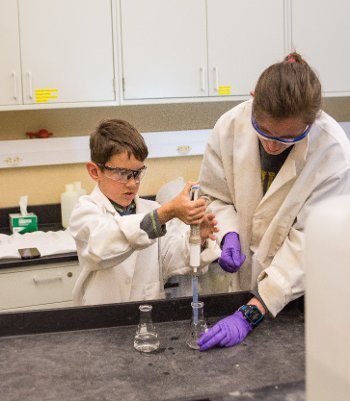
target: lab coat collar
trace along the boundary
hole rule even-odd
[[[117,212],[112,204],[108,198],[103,194],[98,185],[96,185],[92,192],[90,196],[98,202],[98,204],[103,205],[106,211],[114,215],[118,213]],[[142,213],[149,212],[149,210],[144,206],[142,202],[139,201],[139,197],[137,194],[134,200],[135,200],[136,205],[136,213]]]
[[[232,128],[237,133],[234,137],[233,144],[233,163],[235,195],[235,203],[237,206],[237,210],[240,210],[243,216],[250,216],[256,208],[263,196],[262,186],[260,185],[261,181],[261,172],[259,152],[259,145],[258,138],[250,122],[252,102],[247,102],[244,112],[245,116],[241,119],[233,121],[232,124],[238,125]]]
[[[235,177],[234,176],[235,195],[236,193],[235,202],[237,208],[240,212],[241,217],[240,224],[245,226],[252,216],[259,214],[265,209],[266,201],[269,200],[268,204],[276,202],[276,208],[282,202],[305,164],[309,145],[309,136],[302,141],[296,143],[267,192],[263,195],[261,180],[261,167],[259,151],[259,140],[250,122],[252,103],[251,101],[246,103],[244,118],[232,122],[232,124],[241,124],[241,127],[234,127],[235,132],[240,133],[234,136],[233,149],[233,158]],[[309,134],[312,135],[313,127]]]
[[[117,213],[113,206],[107,197],[103,194],[98,185],[96,185],[92,192],[90,196],[95,200],[96,200],[98,204],[103,206],[105,209],[107,211],[112,214],[113,214]]]

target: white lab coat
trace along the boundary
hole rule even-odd
[[[156,202],[136,197],[136,214],[124,216],[118,214],[106,196],[96,187],[90,195],[81,197],[71,216],[69,228],[76,243],[77,250],[81,271],[73,290],[73,301],[75,305],[86,305],[135,301],[164,298],[164,284],[168,278],[174,275],[190,273],[189,263],[188,233],[189,227],[184,224],[174,230],[171,225],[165,236],[155,239],[150,239],[145,231],[140,228],[140,223],[146,214],[160,205]],[[219,256],[220,249],[216,242],[209,240],[207,249],[201,253],[201,266],[206,270],[208,264]]]
[[[262,192],[261,173],[258,138],[251,122],[252,100],[242,103],[225,113],[218,121],[209,139],[201,168],[200,181],[202,191],[214,200],[210,206],[218,221],[220,240],[227,232],[234,231],[239,233],[243,252],[247,257],[245,262],[237,274],[230,274],[230,290],[258,290],[259,294],[274,317],[284,306],[304,293],[304,268],[303,264],[304,232],[305,221],[314,205],[326,198],[342,194],[350,194],[350,143],[340,125],[324,112],[320,113],[306,139],[295,144],[279,172],[264,196]],[[336,267],[329,266],[331,275]]]

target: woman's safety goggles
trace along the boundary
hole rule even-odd
[[[132,177],[136,183],[139,183],[144,176],[147,168],[148,167],[144,166],[142,168],[135,170],[123,168],[115,167],[111,167],[104,164],[101,164],[97,163],[97,164],[100,168],[104,170],[104,172],[105,176],[115,181],[122,183],[127,183]]]
[[[276,137],[268,134],[261,129],[258,125],[254,116],[252,116],[251,119],[252,124],[257,133],[258,136],[265,140],[279,142],[287,144],[292,144],[300,141],[306,137],[309,133],[311,129],[312,125],[308,125],[305,130],[304,132],[297,136],[293,137]]]

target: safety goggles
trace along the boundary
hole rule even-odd
[[[304,132],[299,135],[295,137],[278,137],[272,136],[263,131],[258,125],[254,116],[251,117],[251,122],[253,126],[256,131],[258,136],[265,140],[279,142],[287,144],[292,144],[300,141],[304,139],[309,133],[311,129],[312,125],[308,125],[304,131]]]
[[[136,183],[139,183],[144,176],[147,168],[148,167],[144,166],[142,168],[135,170],[123,168],[115,167],[111,167],[104,164],[101,164],[97,163],[97,164],[104,172],[105,176],[115,181],[122,183],[127,183],[132,177]]]

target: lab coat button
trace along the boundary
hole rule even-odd
[[[131,283],[131,279],[129,278],[127,278],[125,282],[127,283],[125,284],[130,284]]]

